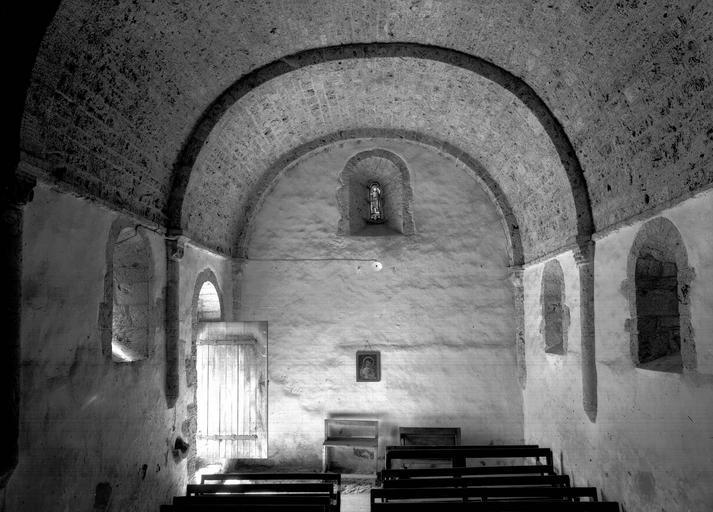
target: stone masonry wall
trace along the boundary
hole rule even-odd
[[[599,405],[596,423],[591,423],[582,411],[581,398],[579,280],[571,252],[558,257],[564,271],[567,303],[572,314],[566,355],[545,354],[542,334],[538,327],[541,321],[540,286],[544,263],[529,267],[525,273],[525,303],[528,382],[525,394],[525,440],[552,447],[559,467],[574,477],[573,484],[597,486],[606,498],[619,501],[627,512],[648,512],[652,510],[708,510],[713,502],[713,491],[709,483],[713,475],[713,362],[713,297],[710,292],[713,282],[713,239],[709,219],[713,218],[713,194],[709,190],[661,214],[675,224],[685,243],[689,264],[695,271],[688,297],[697,362],[695,369],[684,368],[681,374],[637,368],[631,354],[627,326],[630,313],[628,288],[621,285],[627,280],[627,262],[632,245],[643,222],[632,223],[596,241],[595,280],[595,323]]]
[[[224,0],[183,3],[153,2],[120,3],[67,0],[61,5],[40,49],[28,95],[22,131],[24,157],[80,192],[96,196],[150,218],[162,219],[171,186],[172,167],[193,126],[212,101],[248,72],[305,49],[356,43],[408,41],[452,49],[484,58],[523,79],[549,106],[572,141],[586,176],[597,229],[683,198],[713,182],[713,147],[712,102],[713,10],[708,0],[672,2],[595,2],[584,0],[557,2],[398,0],[390,2],[316,1],[238,3]],[[298,88],[279,91],[292,106],[311,105],[306,114],[301,109],[262,119],[258,108],[245,115],[257,117],[244,147],[257,147],[274,160],[280,155],[270,154],[276,135],[287,122],[302,131],[314,113],[319,123],[341,130],[349,128],[348,102],[335,101],[334,91],[343,85],[332,81],[314,90],[309,78]],[[397,103],[375,97],[368,110],[389,113]],[[519,172],[519,179],[538,184],[547,174]],[[453,74],[424,75],[422,83],[436,85]],[[453,129],[464,132],[480,128],[480,120],[474,117],[471,124]],[[250,183],[250,172],[239,168],[241,187]],[[461,105],[445,104],[436,107],[457,113]],[[449,128],[424,122],[424,131]],[[407,86],[398,96],[410,98],[413,86]],[[274,98],[260,94],[255,105]],[[562,214],[554,209],[546,213],[554,217]]]
[[[172,496],[183,493],[188,476],[186,459],[172,449],[178,436],[189,442],[191,431],[187,427],[193,400],[181,365],[181,396],[174,409],[167,409],[165,393],[164,305],[166,261],[163,236],[143,228],[151,255],[149,358],[131,363],[112,363],[110,352],[102,353],[100,304],[105,300],[106,249],[109,233],[117,214],[88,201],[59,192],[41,183],[36,187],[33,201],[26,206],[24,229],[22,348],[22,384],[19,464],[5,491],[3,511],[14,512],[33,510],[118,510],[129,512],[155,512],[161,503],[169,503]],[[182,283],[181,317],[185,314],[182,354],[190,351],[190,311],[196,274],[210,265],[222,279],[229,275],[230,262],[188,247],[184,258],[185,278]]]

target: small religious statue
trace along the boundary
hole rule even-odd
[[[369,217],[368,222],[373,223],[381,223],[385,222],[383,207],[382,187],[377,181],[371,181],[368,186]]]

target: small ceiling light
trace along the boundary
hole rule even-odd
[[[375,261],[371,263],[371,265],[374,271],[378,271],[377,272],[381,270],[383,266],[381,262]]]

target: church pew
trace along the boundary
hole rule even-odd
[[[485,450],[490,449],[512,449],[535,448],[539,448],[539,445],[535,444],[509,445],[469,445],[435,444],[425,445],[427,444],[417,445],[414,444],[410,445],[390,445],[386,446],[385,450],[388,451],[397,449],[402,450],[440,449],[449,450],[457,450],[465,448],[470,449],[481,449]]]
[[[336,499],[336,493],[332,484],[328,483],[280,483],[265,482],[261,483],[239,484],[188,484],[186,496],[194,496],[224,494],[237,494],[241,495],[253,493],[296,494],[312,494],[329,495],[332,499]]]
[[[410,446],[414,445],[418,446],[429,445],[461,445],[461,431],[460,427],[402,427],[399,427],[399,441],[401,446]]]
[[[242,473],[233,472],[233,473],[202,474],[201,479],[201,483],[216,482],[223,483],[230,480],[247,481],[307,481],[332,482],[338,486],[341,484],[341,474],[337,473],[313,473],[303,472],[281,473],[262,472]]]
[[[389,480],[382,481],[383,488],[396,488],[407,489],[430,488],[478,487],[513,486],[538,486],[561,487],[570,487],[569,475],[502,475],[492,476],[483,476],[456,478],[449,477],[441,478],[420,478]]]
[[[330,485],[333,489],[330,494],[332,501],[332,510],[339,511],[341,504],[341,474],[328,472],[321,473],[299,472],[282,473],[262,472],[235,472],[229,473],[205,474],[201,476],[201,485],[227,485],[231,486],[242,485],[263,486],[261,492],[268,492],[272,490],[276,493],[283,492],[316,492],[314,491],[307,491],[308,487],[298,487],[312,485]],[[193,484],[188,486],[189,492],[196,489]],[[243,492],[237,487],[232,487],[233,492]],[[250,492],[258,490],[254,486]],[[232,482],[242,482],[237,484]]]
[[[386,480],[395,480],[409,478],[457,477],[474,476],[517,475],[551,475],[555,474],[554,470],[552,466],[544,465],[526,465],[524,466],[480,466],[448,468],[427,468],[405,469],[385,469],[379,472],[377,476],[377,481],[382,482]]]
[[[244,512],[248,511],[263,512],[287,512],[293,510],[305,512],[330,512],[335,510],[333,501],[329,495],[307,495],[299,494],[295,495],[285,494],[210,494],[206,495],[174,497],[172,505],[162,507],[162,512],[197,511],[229,511]]]
[[[212,504],[196,503],[191,504],[171,505],[161,505],[160,512],[329,512],[331,509],[329,504],[319,503],[315,503],[257,504],[241,504],[219,503]]]
[[[333,500],[326,494],[318,495],[290,494],[285,493],[283,494],[221,494],[190,496],[179,496],[173,498],[173,506],[210,505],[249,505],[253,506],[280,505],[327,505],[330,509],[333,505]]]
[[[383,502],[387,500],[391,502],[395,500],[404,501],[429,499],[434,500],[458,499],[462,500],[475,498],[485,501],[492,499],[559,499],[571,501],[586,498],[592,501],[598,501],[596,487],[547,487],[540,486],[536,487],[467,487],[463,488],[455,487],[427,488],[375,488],[371,490],[371,504],[379,500]]]
[[[533,458],[537,461],[544,457],[546,465],[552,466],[553,462],[551,449],[528,446],[463,446],[418,447],[388,446],[385,453],[385,469],[392,469],[393,460],[416,460],[420,461],[431,460],[450,460],[454,467],[460,467],[465,466],[467,458],[480,459],[512,459]]]
[[[517,501],[497,501],[479,502],[475,501],[467,502],[462,501],[458,502],[390,502],[382,503],[376,502],[371,505],[371,512],[432,512],[436,511],[441,512],[621,512],[617,502],[579,502],[534,500],[519,500]]]

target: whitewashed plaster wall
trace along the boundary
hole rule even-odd
[[[106,510],[137,511],[156,511],[161,503],[169,503],[172,496],[183,493],[187,479],[185,459],[174,455],[173,446],[192,398],[182,381],[181,395],[175,409],[167,409],[165,394],[165,343],[164,328],[166,269],[165,244],[162,234],[141,229],[150,246],[152,266],[150,342],[148,359],[130,363],[115,363],[101,351],[99,308],[104,299],[104,278],[106,271],[106,250],[110,228],[118,214],[87,200],[59,192],[46,185],[37,184],[33,201],[26,206],[24,219],[23,274],[21,424],[19,464],[7,487],[4,510],[9,512],[33,510],[95,510],[95,492],[99,482],[112,486]],[[217,276],[230,276],[230,272],[200,251],[188,248],[185,257],[186,279],[182,281],[182,315],[190,309],[195,275],[207,265],[215,265]]]
[[[697,369],[682,374],[659,372],[636,368],[629,353],[629,334],[624,325],[631,312],[622,284],[626,277],[627,259],[634,239],[646,218],[599,237],[596,242],[595,275],[596,354],[598,381],[598,412],[596,424],[589,422],[582,409],[578,273],[571,252],[558,256],[566,279],[566,301],[571,313],[567,355],[544,354],[544,342],[540,327],[542,320],[540,297],[542,270],[546,262],[527,268],[525,272],[525,304],[528,381],[525,393],[525,436],[527,441],[552,447],[564,471],[573,475],[577,485],[597,485],[607,498],[620,501],[628,512],[647,512],[652,510],[703,511],[713,508],[713,387],[713,193],[709,190],[664,211],[660,215],[672,221],[681,233],[688,255],[688,264],[696,271],[690,292],[691,318],[698,360]]]
[[[325,417],[379,419],[381,446],[396,444],[397,426],[457,426],[463,429],[463,443],[522,442],[522,400],[517,378],[514,344],[514,311],[512,291],[508,279],[506,238],[494,206],[474,179],[453,158],[412,142],[384,140],[359,140],[339,143],[309,155],[287,169],[265,200],[254,221],[247,259],[237,273],[237,320],[267,320],[269,324],[269,457],[273,463],[319,468]],[[357,237],[337,235],[339,174],[347,160],[358,152],[375,148],[389,149],[404,159],[411,173],[415,236]],[[381,382],[355,382],[355,351],[365,348],[367,339],[371,348],[381,351]],[[380,272],[371,268],[372,260],[384,264]]]

